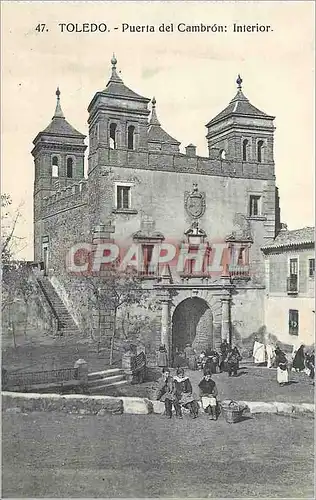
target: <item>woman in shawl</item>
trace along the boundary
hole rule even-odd
[[[180,404],[176,392],[175,382],[168,369],[165,369],[163,375],[158,392],[157,399],[165,403],[165,414],[168,418],[172,419],[172,406],[174,406],[177,418],[182,418],[182,413]]]
[[[277,372],[277,380],[280,386],[282,386],[288,383],[289,379],[288,372],[288,362],[285,353],[279,348],[277,348],[275,352],[276,352]]]
[[[293,363],[292,365],[296,372],[297,371],[303,371],[305,367],[305,360],[304,345],[302,344],[296,352],[295,357],[294,355]]]
[[[218,393],[217,388],[215,383],[212,379],[212,374],[209,372],[207,372],[202,379],[199,384],[200,396],[204,412],[208,414],[210,420],[217,420],[217,399]]]
[[[198,404],[196,398],[193,393],[191,383],[189,379],[185,374],[183,368],[178,368],[174,379],[176,394],[180,404],[184,407],[189,409],[191,414],[192,418],[197,418],[198,414],[198,408],[199,410]]]

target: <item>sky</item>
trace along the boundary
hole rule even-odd
[[[275,154],[276,176],[281,198],[281,217],[290,229],[314,225],[314,200],[315,130],[314,126],[315,54],[314,2],[305,1],[291,2],[264,1],[248,2],[47,2],[3,2],[2,6],[2,191],[12,196],[14,208],[21,205],[22,216],[17,228],[17,234],[24,239],[24,248],[19,257],[31,260],[33,256],[33,234],[32,229],[34,166],[31,154],[33,138],[51,122],[56,102],[55,90],[59,84],[61,92],[61,103],[66,119],[78,130],[87,135],[87,107],[96,92],[104,89],[111,73],[111,58],[114,51],[118,60],[117,67],[125,84],[138,93],[149,98],[155,96],[158,117],[164,129],[181,142],[181,151],[190,143],[197,145],[197,154],[207,157],[206,123],[228,105],[236,93],[236,77],[240,73],[243,80],[243,91],[253,105],[275,117]],[[81,28],[83,23],[107,24],[107,32],[62,32],[59,23],[72,23]],[[177,26],[181,23],[195,25],[223,26],[224,31],[196,33],[178,31]],[[233,33],[234,22],[241,25],[271,25],[270,32]],[[144,32],[123,31],[122,24],[133,26],[146,26]],[[163,22],[165,26],[173,24],[174,32],[160,32],[159,27]],[[45,25],[43,33],[35,30],[38,24]],[[156,32],[146,32],[147,25],[153,25]]]

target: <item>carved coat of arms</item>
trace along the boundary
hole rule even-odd
[[[205,193],[199,192],[198,187],[195,182],[193,185],[193,190],[190,192],[185,192],[185,208],[189,216],[193,217],[193,218],[197,219],[204,215],[205,211]]]

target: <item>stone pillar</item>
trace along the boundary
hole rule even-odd
[[[222,322],[221,337],[222,341],[226,339],[229,344],[230,342],[230,298],[229,297],[221,299],[222,305]]]
[[[164,299],[161,303],[161,344],[165,345],[168,355],[169,353],[169,301],[168,299]]]
[[[83,359],[80,359],[75,362],[74,367],[78,369],[78,381],[80,381],[80,385],[84,392],[86,390],[88,382],[88,366],[87,362]]]

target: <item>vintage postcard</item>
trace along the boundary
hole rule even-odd
[[[89,1],[2,1],[2,189],[1,193],[2,305],[2,498],[314,498],[315,236],[314,232],[315,96],[315,2],[213,1]]]

